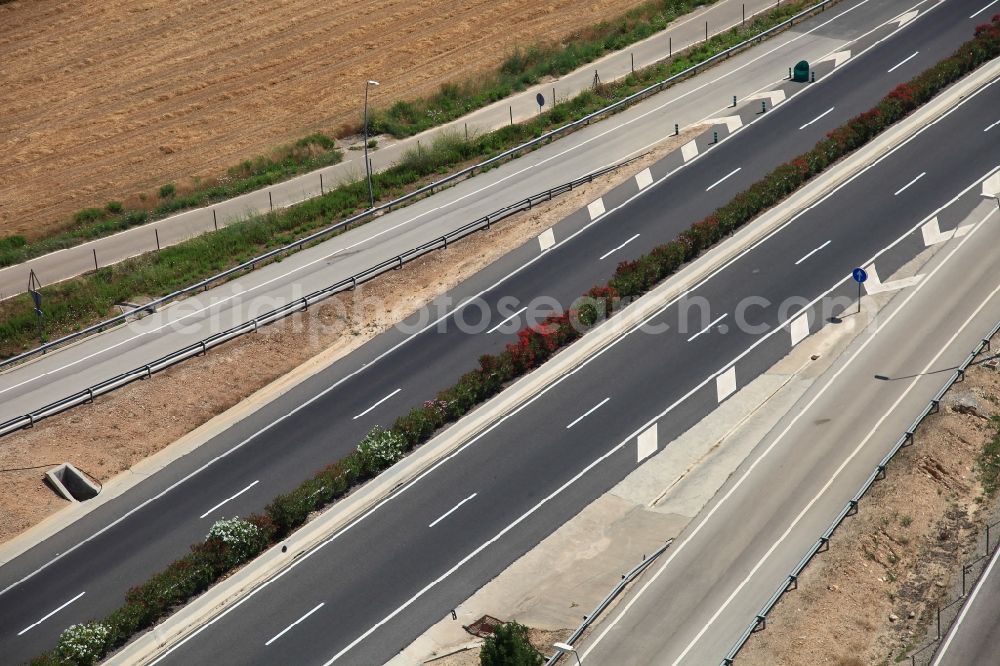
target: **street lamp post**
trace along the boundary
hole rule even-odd
[[[559,652],[564,654],[567,653],[573,653],[576,658],[577,666],[582,666],[582,662],[578,653],[572,646],[566,643],[558,642],[553,644],[553,648],[554,648]]]
[[[374,197],[370,164],[368,157],[368,94],[370,86],[378,86],[380,82],[373,80],[366,81],[364,109],[364,155],[370,200],[370,208],[374,208]]]

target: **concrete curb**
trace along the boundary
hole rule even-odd
[[[299,558],[365,514],[479,434],[527,402],[547,386],[577,368],[592,355],[637,326],[672,299],[684,293],[738,255],[791,220],[796,214],[820,201],[826,195],[949,110],[955,103],[1000,74],[1000,58],[976,70],[874,141],[847,158],[697,260],[537,369],[448,429],[421,448],[317,517],[283,542],[286,552],[274,547],[108,659],[107,664],[147,664],[163,650],[177,644],[221,612],[242,601],[255,590],[283,573]]]

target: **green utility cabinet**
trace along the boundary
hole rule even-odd
[[[802,60],[797,63],[794,67],[793,74],[793,81],[798,82],[808,82],[810,69],[808,61]]]

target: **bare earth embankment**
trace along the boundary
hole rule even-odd
[[[559,38],[639,4],[639,0],[594,0],[585,4],[566,0],[509,0],[454,3],[444,0],[359,0],[252,2],[236,0],[25,0],[0,5],[0,213],[0,237],[16,233],[32,237],[62,227],[72,212],[192,176],[222,176],[228,167],[317,130],[333,131],[343,124],[359,122],[365,79],[381,80],[374,103],[382,105],[434,91],[443,82],[466,78],[496,65],[516,46]]]

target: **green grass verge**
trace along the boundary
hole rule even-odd
[[[364,209],[368,200],[367,186],[361,181],[342,185],[326,194],[281,211],[254,217],[209,234],[42,289],[45,339],[54,339],[108,317],[116,303],[147,297],[158,297],[240,263],[264,251],[289,243],[305,234]],[[431,175],[444,174],[472,160],[485,159],[608,105],[671,75],[684,70],[783,21],[814,3],[803,0],[789,3],[744,25],[719,35],[691,50],[663,63],[639,70],[619,81],[588,90],[527,122],[511,125],[477,137],[444,136],[427,148],[412,150],[403,155],[398,164],[372,177],[376,196],[381,202],[400,196]],[[26,293],[0,302],[0,357],[10,357],[39,343],[33,303]]]

